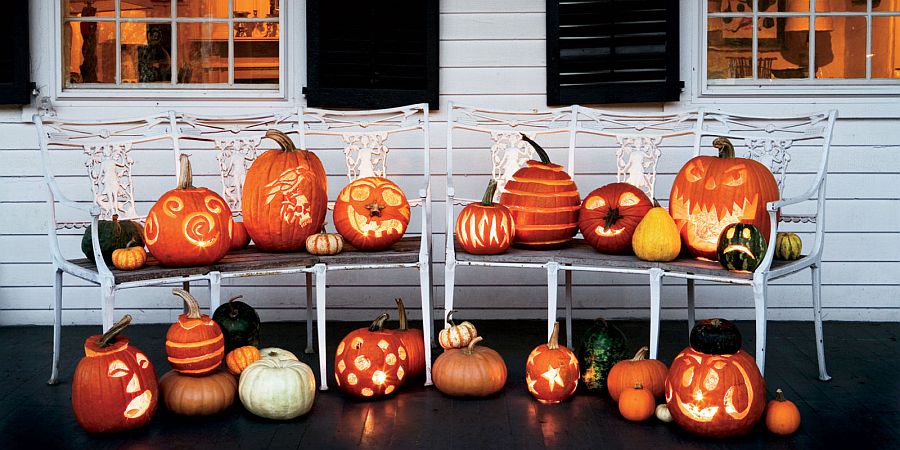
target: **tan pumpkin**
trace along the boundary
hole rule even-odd
[[[477,336],[477,331],[472,323],[465,321],[457,325],[452,321],[452,315],[457,311],[453,310],[447,314],[447,320],[449,326],[439,332],[439,342],[442,348],[447,349],[460,348],[468,346],[471,341]]]
[[[256,347],[248,345],[234,349],[226,355],[226,365],[230,373],[237,376],[241,374],[246,367],[260,359],[260,352]]]
[[[319,233],[310,235],[306,240],[306,249],[310,254],[317,255],[334,255],[340,253],[343,249],[344,239],[339,233],[327,233],[324,229]]]
[[[443,393],[452,396],[464,396],[481,397],[488,396],[500,391],[505,385],[508,371],[503,358],[495,351],[485,346],[475,346],[484,338],[476,337],[469,344],[467,348],[447,350],[437,358],[432,368],[432,376],[435,387]]]
[[[660,207],[656,202],[654,207],[648,211],[636,228],[631,240],[632,248],[636,256],[642,260],[663,262],[672,261],[679,256],[681,249],[681,237],[677,225],[665,208]]]
[[[611,369],[607,378],[608,389],[612,399],[618,401],[622,392],[636,384],[640,384],[657,398],[662,398],[664,394],[665,381],[668,370],[665,364],[660,361],[647,358],[649,350],[646,346],[640,349],[632,359],[618,362]]]
[[[122,270],[135,270],[144,266],[146,262],[147,258],[146,252],[142,246],[130,247],[117,249],[112,252],[112,261],[115,268]]]
[[[189,416],[205,416],[218,414],[229,408],[233,403],[236,396],[238,383],[235,377],[225,371],[219,370],[209,375],[200,377],[184,375],[173,370],[163,375],[159,382],[159,386],[164,404],[171,411],[177,414]]]

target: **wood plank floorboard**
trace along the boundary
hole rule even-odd
[[[767,349],[767,389],[769,399],[779,387],[797,404],[803,418],[800,430],[791,437],[778,437],[767,432],[761,423],[750,435],[724,441],[702,439],[654,419],[643,423],[630,423],[619,416],[615,403],[607,396],[582,393],[558,405],[542,405],[533,400],[524,385],[524,363],[530,350],[544,340],[546,329],[542,321],[477,321],[486,345],[503,354],[509,370],[506,388],[487,400],[450,398],[416,380],[408,383],[398,395],[379,401],[360,401],[336,391],[317,392],[316,404],[308,415],[285,423],[261,419],[244,410],[238,402],[220,416],[192,420],[169,413],[161,406],[152,422],[141,430],[112,436],[93,436],[81,431],[71,411],[71,379],[86,337],[99,331],[99,327],[64,326],[59,386],[47,386],[52,332],[51,327],[0,327],[0,340],[7,343],[0,352],[0,449],[95,449],[180,448],[220,450],[265,448],[354,449],[554,449],[559,448],[590,449],[814,449],[825,448],[900,449],[900,347],[897,342],[899,323],[825,323],[827,366],[834,379],[827,383],[818,381],[812,323],[804,322],[770,322]],[[297,354],[319,376],[317,355],[304,355],[305,322],[264,323],[262,345],[283,347]],[[165,325],[134,325],[125,334],[155,362],[159,376],[169,370],[164,353]],[[660,359],[667,364],[688,342],[686,321],[663,322],[660,335]],[[646,344],[650,326],[646,321],[620,321],[614,323],[628,336],[630,352]],[[361,323],[331,322],[328,327],[327,360],[330,369],[338,340]],[[744,335],[744,348],[753,354],[755,336],[753,322],[737,322]],[[576,345],[591,321],[574,321],[573,334]]]

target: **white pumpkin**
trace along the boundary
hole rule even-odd
[[[671,414],[666,404],[661,404],[656,407],[655,411],[655,415],[659,420],[663,422],[668,423],[673,421]]]
[[[246,367],[240,377],[238,390],[240,400],[246,409],[257,416],[277,420],[289,420],[305,414],[311,410],[315,399],[316,389],[316,381],[312,370],[308,365],[296,360],[261,359]]]
[[[297,356],[291,352],[280,348],[270,347],[260,349],[260,359],[290,360],[300,360]]]

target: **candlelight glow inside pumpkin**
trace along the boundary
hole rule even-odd
[[[653,205],[648,197],[639,188],[627,183],[611,183],[595,190],[586,196],[579,213],[579,227],[586,241],[593,247],[602,253],[621,254],[630,250],[632,237],[637,226]]]
[[[505,252],[510,245],[515,234],[515,225],[512,215],[506,206],[492,203],[497,184],[493,178],[489,183],[481,203],[470,203],[460,211],[456,224],[456,237],[461,247],[467,252],[473,254],[499,254]]]
[[[547,344],[540,345],[531,352],[526,363],[526,384],[530,393],[541,403],[557,403],[571,396],[576,390],[580,376],[578,360],[572,351],[558,343],[559,325],[556,322],[550,339]]]
[[[370,251],[384,250],[400,240],[405,232],[410,219],[410,207],[405,195],[399,187],[388,179],[379,177],[359,178],[345,187],[339,195],[334,207],[334,223],[337,230],[348,242],[358,249]]]
[[[350,333],[339,343],[336,353],[334,375],[339,388],[346,393],[359,397],[370,398],[391,394],[406,381],[409,365],[409,356],[399,336],[392,332],[383,330],[383,324],[389,314],[381,314],[369,328],[361,328]]]

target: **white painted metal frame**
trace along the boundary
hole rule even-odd
[[[319,136],[331,139],[335,144],[330,148],[341,148],[345,153],[348,177],[351,182],[360,177],[388,175],[387,164],[390,147],[386,144],[392,135],[411,133],[422,133],[422,183],[417,193],[418,197],[409,200],[410,206],[422,208],[420,224],[420,245],[418,261],[411,263],[330,265],[324,262],[314,265],[316,293],[316,309],[320,371],[320,390],[328,390],[326,359],[326,279],[328,271],[376,269],[417,268],[420,278],[421,301],[426,369],[425,386],[431,385],[431,352],[433,336],[433,285],[431,248],[432,244],[432,204],[430,182],[430,145],[429,108],[427,103],[394,108],[365,111],[341,111],[309,108],[301,111],[300,144],[301,148],[309,148],[309,138]]]

